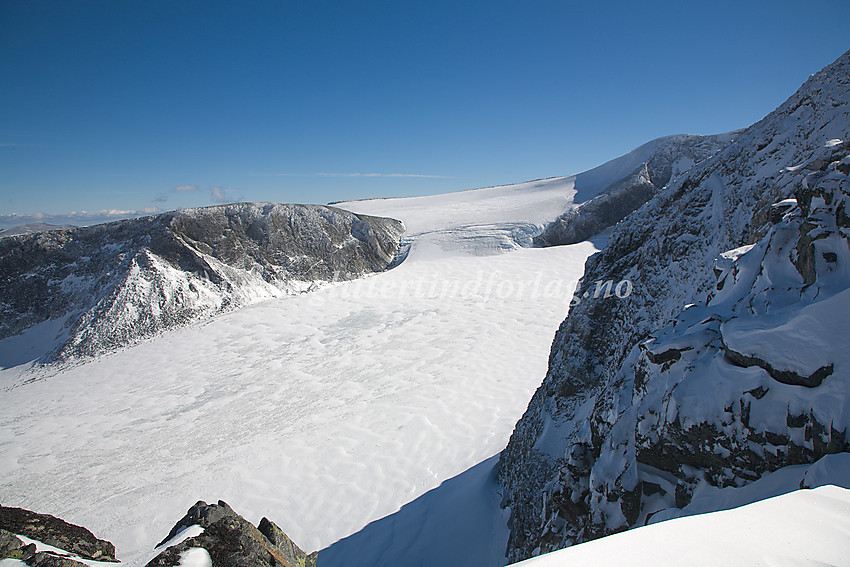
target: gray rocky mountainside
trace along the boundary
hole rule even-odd
[[[534,238],[534,246],[555,246],[581,242],[618,223],[653,197],[674,177],[691,168],[696,164],[718,153],[734,138],[735,133],[710,136],[697,136],[685,134],[660,138],[643,145],[615,161],[621,160],[634,168],[623,177],[608,185],[595,196],[563,214],[545,227],[542,233]],[[594,169],[576,176],[577,197],[581,196],[585,178],[593,179]],[[610,168],[612,164],[606,164],[596,169]]]
[[[810,78],[792,97],[761,121],[737,134],[723,150],[672,179],[663,190],[617,225],[605,249],[588,259],[579,291],[606,290],[605,282],[631,281],[631,294],[598,293],[596,298],[579,295],[553,340],[547,373],[501,456],[499,478],[512,514],[508,557],[514,561],[685,512],[696,495],[740,487],[793,465],[827,467],[850,450],[850,364],[846,347],[850,332],[850,51]]]
[[[400,221],[354,214],[331,206],[264,204],[228,205],[184,210],[87,227],[0,238],[0,340],[38,328],[46,328],[51,340],[50,351],[43,353],[42,362],[60,361],[107,352],[172,327],[286,293],[306,290],[316,282],[350,279],[386,269],[394,259],[404,227]]]
[[[626,155],[596,169],[615,169],[616,161],[622,161],[621,167],[634,167],[621,178],[603,188],[598,188],[599,193],[577,207],[566,212],[544,228],[543,232],[534,238],[534,245],[539,246],[566,245],[581,242],[614,225],[655,196],[671,179],[722,150],[734,138],[734,133],[709,136],[678,135],[660,138],[643,145]],[[594,169],[576,177],[577,198],[581,197],[583,186],[594,177]]]

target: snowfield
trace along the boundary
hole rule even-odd
[[[458,565],[494,550],[493,542],[502,540],[490,564],[500,564],[508,529],[490,473],[495,460],[546,371],[549,344],[564,316],[586,257],[597,249],[592,242],[546,249],[520,248],[515,238],[543,225],[571,206],[571,178],[415,199],[367,201],[337,205],[352,210],[396,217],[408,224],[408,259],[389,272],[251,306],[76,366],[38,369],[26,364],[11,365],[16,349],[1,350],[0,384],[0,495],[4,504],[49,513],[83,526],[115,544],[122,562],[141,566],[155,555],[154,547],[195,501],[223,499],[251,522],[268,515],[305,550],[323,549],[387,516],[470,468],[472,472],[427,495],[428,514],[440,508],[457,518],[448,504],[469,485],[478,487],[464,517],[453,526],[455,541],[467,541],[469,557],[454,554]],[[429,531],[403,530],[411,546],[425,548],[449,528],[440,522]],[[351,555],[364,553],[341,544],[319,558],[323,565],[354,565]],[[403,548],[385,554],[380,564],[402,565]],[[479,519],[489,526],[467,537],[461,529],[475,530]]]

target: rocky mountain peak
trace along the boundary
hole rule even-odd
[[[585,541],[663,517],[688,506],[694,494],[711,488],[742,487],[786,466],[808,464],[848,450],[845,355],[834,337],[850,336],[846,323],[850,314],[847,209],[850,124],[850,51],[809,79],[792,97],[764,119],[736,135],[724,149],[670,180],[664,189],[617,225],[605,249],[588,260],[581,285],[629,280],[634,290],[627,299],[614,296],[576,303],[554,337],[547,374],[501,456],[500,477],[513,516],[508,558],[515,560]]]

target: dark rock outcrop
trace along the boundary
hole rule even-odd
[[[25,559],[30,557],[35,554],[34,546],[30,549],[24,549],[31,546],[24,546],[23,542],[11,532],[4,529],[0,529],[0,558]]]
[[[355,214],[331,207],[307,205],[239,204],[178,211],[87,227],[0,238],[0,340],[21,333],[39,323],[54,321],[62,329],[43,362],[105,353],[179,325],[268,298],[308,289],[317,282],[351,279],[387,269],[394,260],[404,226],[398,221]]]
[[[284,558],[292,564],[304,567],[315,567],[317,559],[318,552],[314,552],[308,555],[302,550],[275,524],[264,516],[258,525],[258,529],[276,548],[280,550]]]
[[[42,514],[19,508],[0,506],[0,558],[6,557],[22,560],[34,567],[71,567],[83,564],[68,557],[63,557],[44,552],[36,552],[33,545],[25,545],[15,534],[23,536],[63,550],[85,559],[116,562],[114,546],[110,542],[96,538],[89,530],[50,515]]]
[[[176,524],[169,535],[158,547],[162,546],[188,527],[196,525],[203,529],[202,533],[170,546],[148,563],[147,567],[172,567],[180,564],[181,556],[194,548],[203,548],[209,555],[215,567],[253,567],[270,566],[293,567],[313,567],[316,563],[316,553],[308,555],[295,545],[282,530],[266,518],[262,519],[258,528],[236,513],[223,501],[210,505],[200,501],[191,507],[185,516]]]
[[[72,559],[69,557],[46,552],[36,552],[32,558],[25,561],[25,562],[32,567],[86,567],[85,563]]]
[[[170,532],[156,547],[161,547],[180,533],[191,526],[196,525],[205,529],[214,523],[227,516],[238,516],[226,502],[220,500],[217,504],[208,504],[203,501],[199,501],[191,507],[190,507],[185,516],[176,523]]]

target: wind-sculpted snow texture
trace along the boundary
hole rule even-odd
[[[850,360],[846,346],[850,333],[850,142],[850,51],[810,79],[791,98],[763,120],[740,133],[721,153],[694,166],[616,228],[606,249],[588,260],[582,282],[630,280],[635,288],[628,298],[585,299],[574,306],[556,334],[550,354],[549,370],[500,459],[500,479],[513,516],[508,558],[514,561],[653,521],[687,505],[696,493],[742,486],[784,466],[811,463],[828,454],[848,451]]]
[[[403,226],[399,221],[353,214],[339,209],[313,205],[240,204],[179,211],[88,227],[3,238],[0,245],[0,339],[22,333],[34,325],[60,321],[53,351],[43,353],[45,362],[94,355],[114,349],[175,326],[289,292],[308,289],[314,282],[349,279],[386,269],[395,256]]]
[[[572,244],[586,240],[618,222],[650,200],[655,195],[675,176],[717,153],[729,143],[735,134],[724,134],[712,136],[678,135],[654,140],[617,159],[639,164],[624,177],[611,184],[596,196],[567,211],[554,221],[546,226],[542,233],[533,240],[536,246],[546,246]],[[582,194],[582,186],[585,176],[592,183],[594,170],[576,176],[577,197]],[[596,169],[612,166],[608,163]]]

